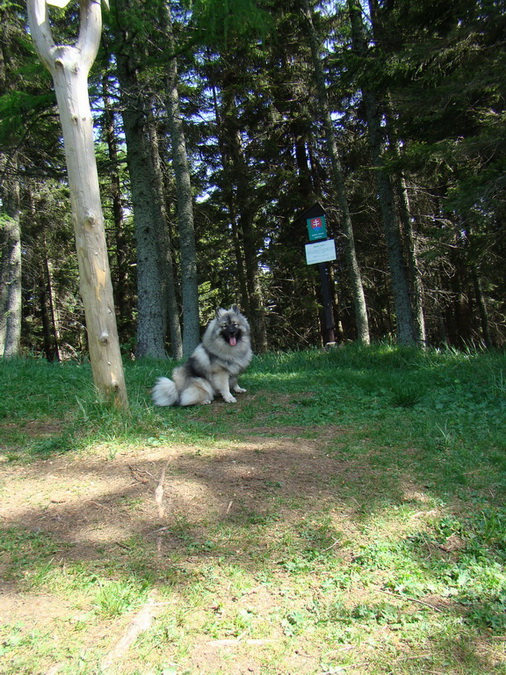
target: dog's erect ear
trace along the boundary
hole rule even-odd
[[[233,304],[230,308],[229,311],[235,313],[240,313],[240,310],[237,304]]]
[[[216,318],[220,319],[223,315],[227,313],[227,310],[226,310],[222,308],[218,308],[216,311]]]

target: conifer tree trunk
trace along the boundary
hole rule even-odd
[[[165,358],[166,317],[165,286],[163,276],[163,252],[160,247],[160,233],[164,225],[156,208],[155,179],[152,159],[153,154],[148,123],[151,113],[151,99],[143,85],[140,70],[143,53],[140,38],[132,27],[129,12],[137,7],[137,1],[114,0],[111,4],[116,45],[115,53],[122,106],[122,116],[127,148],[127,162],[130,181],[134,220],[134,229],[136,245],[137,323],[135,352],[137,357]]]
[[[52,266],[48,256],[48,249],[46,237],[44,231],[43,236],[43,262],[44,272],[43,285],[44,289],[42,295],[44,299],[42,305],[43,316],[45,314],[48,328],[44,328],[46,358],[50,361],[60,361],[61,357],[60,353],[58,321],[54,293],[54,288],[52,270]]]
[[[13,178],[9,179],[4,178],[0,192],[3,207],[0,213],[0,357],[10,357],[19,355],[20,349],[21,327],[21,246],[19,195],[19,186],[17,180]],[[0,162],[0,168],[4,170],[3,162]]]
[[[472,279],[476,300],[478,307],[482,330],[483,340],[484,345],[488,348],[492,348],[492,341],[490,331],[488,312],[480,278],[476,266],[473,265],[472,272]]]
[[[425,320],[423,308],[423,289],[422,276],[418,261],[418,253],[414,229],[412,223],[410,205],[406,181],[403,175],[396,176],[400,216],[405,243],[405,247],[410,277],[410,283],[412,287],[414,322],[415,335],[417,343],[423,348],[426,344],[426,337]]]
[[[382,121],[377,98],[372,90],[362,86],[362,95],[367,125],[371,158],[375,173],[378,197],[387,248],[397,325],[397,339],[400,344],[416,344],[415,322],[412,305],[409,280],[403,247],[399,220],[396,213],[393,192],[389,177],[383,166],[382,147]],[[356,0],[347,0],[352,32],[353,47],[359,55],[366,56],[367,48],[362,19],[360,3]]]
[[[54,45],[45,0],[28,0],[28,12],[30,31],[40,58],[52,75],[62,126],[80,277],[80,288],[85,311],[90,357],[94,380],[99,393],[105,399],[124,409],[128,408],[128,403],[115,316],[115,312],[97,170],[94,149],[92,121],[88,95],[88,74],[98,52],[101,30],[101,4],[95,0],[80,0],[80,32],[75,46]]]
[[[154,96],[144,85],[141,71],[142,59],[145,54],[145,34],[136,31],[129,13],[139,9],[139,1],[115,0],[112,4],[116,42],[115,54],[122,101],[122,116],[128,150],[127,157],[133,203],[137,258],[137,335],[136,356],[166,357],[165,344],[167,325],[170,333],[172,355],[179,359],[182,354],[182,341],[176,290],[175,272],[171,252],[169,228],[164,196],[163,176],[161,170],[157,123],[153,114]]]
[[[118,55],[118,78],[120,82],[122,99],[124,103],[122,115],[128,152],[127,159],[131,187],[136,245],[137,305],[136,357],[165,358],[165,310],[161,279],[160,249],[158,243],[156,215],[154,211],[153,176],[149,151],[149,142],[145,122],[147,111],[146,103],[138,92],[134,74],[129,71],[128,66],[122,68],[123,57]]]
[[[20,183],[15,176],[17,171],[17,153],[13,152],[10,157],[0,152],[0,358],[20,355],[22,301],[20,209]],[[11,72],[16,69],[16,62],[11,43],[12,17],[16,11],[13,5],[4,2],[0,10],[0,94],[3,95],[12,89]]]
[[[110,185],[112,204],[112,214],[113,218],[116,262],[115,298],[119,316],[118,327],[121,339],[121,332],[122,326],[127,325],[131,318],[129,314],[129,304],[127,299],[128,279],[128,273],[124,213],[122,202],[122,196],[119,172],[118,145],[118,138],[115,132],[115,112],[112,106],[110,98],[108,76],[104,75],[102,79],[102,95],[104,103],[104,116],[103,125],[111,167],[110,180]]]
[[[221,112],[220,143],[229,186],[230,202],[232,206],[234,234],[241,251],[241,256],[238,260],[238,264],[243,263],[244,285],[246,293],[246,304],[245,308],[252,325],[252,336],[253,348],[258,352],[267,352],[268,344],[259,267],[257,244],[247,167],[239,128],[237,124],[238,114],[235,103],[235,93],[232,87],[224,91],[223,100],[223,108]]]
[[[241,240],[238,229],[238,216],[235,201],[233,182],[232,178],[233,170],[232,164],[226,141],[227,136],[226,125],[226,114],[224,110],[220,108],[218,101],[217,86],[213,80],[212,85],[214,110],[217,127],[217,137],[221,161],[225,178],[223,182],[223,199],[228,209],[229,217],[232,230],[233,244],[237,267],[236,272],[241,299],[241,305],[244,312],[249,316],[251,316],[248,291],[246,280],[246,263]]]
[[[350,276],[355,313],[355,318],[358,341],[366,345],[370,343],[369,327],[366,302],[358,260],[356,255],[354,234],[346,191],[344,176],[338,151],[334,128],[330,112],[323,69],[320,58],[320,50],[318,37],[314,27],[310,5],[308,0],[304,0],[303,5],[305,18],[307,23],[318,101],[324,123],[327,148],[332,168],[332,182],[337,198],[342,218],[342,228],[344,236],[344,243],[348,272]]]
[[[177,194],[177,214],[180,239],[181,263],[181,287],[183,311],[183,355],[189,356],[200,341],[199,306],[197,267],[197,258],[193,211],[193,202],[190,173],[186,147],[186,142],[180,109],[177,76],[177,62],[174,56],[169,61],[167,68],[167,108],[171,140],[173,165]],[[165,8],[164,25],[168,40],[168,48],[170,53],[174,54],[175,48],[170,7],[167,1]]]
[[[175,276],[170,237],[169,222],[164,197],[164,187],[159,146],[158,131],[153,115],[151,114],[148,121],[148,131],[152,156],[153,178],[153,189],[155,200],[155,206],[160,225],[157,233],[161,257],[160,261],[165,300],[166,322],[169,329],[172,357],[179,360],[183,355],[183,348],[176,289]]]

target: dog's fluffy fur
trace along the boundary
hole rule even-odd
[[[215,318],[208,324],[201,342],[185,364],[174,369],[171,380],[165,377],[159,377],[152,391],[153,404],[160,406],[171,406],[176,405],[185,406],[211,403],[216,394],[220,394],[227,403],[235,403],[236,399],[231,392],[238,393],[246,391],[238,385],[237,378],[246,369],[252,358],[250,339],[250,330],[248,321],[234,304],[227,310],[221,308],[217,310]]]

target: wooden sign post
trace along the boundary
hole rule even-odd
[[[323,305],[322,337],[325,346],[335,343],[335,326],[333,313],[332,292],[332,287],[329,273],[328,262],[336,259],[335,239],[327,239],[326,216],[320,204],[316,204],[304,212],[299,218],[306,221],[309,243],[305,245],[306,259],[307,264],[318,264]]]

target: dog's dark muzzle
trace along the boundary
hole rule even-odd
[[[233,327],[229,327],[223,330],[223,335],[224,339],[232,346],[236,345],[241,336],[241,331],[238,329]]]

